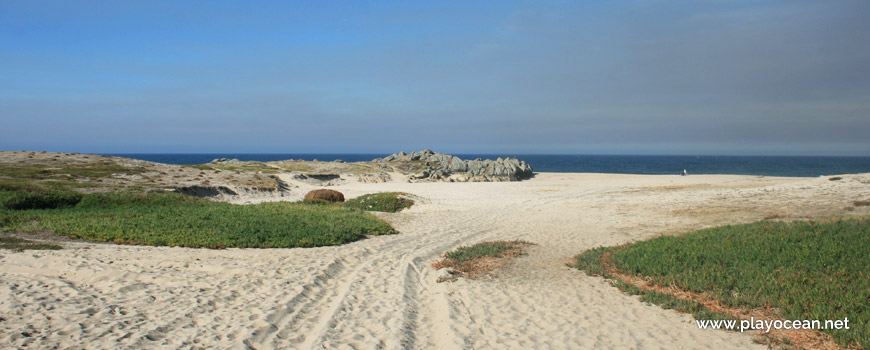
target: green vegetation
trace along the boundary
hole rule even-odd
[[[286,160],[282,161],[269,162],[268,165],[276,167],[286,172],[300,172],[309,175],[342,174],[354,174],[356,175],[381,173],[383,170],[378,169],[376,164],[365,162],[344,163],[328,161],[319,161],[317,162],[309,161]]]
[[[829,181],[837,181],[842,180],[842,177],[833,177],[829,178]]]
[[[683,290],[709,295],[725,306],[750,308],[771,307],[779,309],[783,319],[807,319],[830,320],[849,318],[850,330],[827,330],[837,343],[845,346],[870,343],[870,273],[867,269],[867,258],[870,254],[870,219],[850,219],[819,222],[763,222],[702,230],[676,237],[661,237],[624,246],[592,249],[578,256],[576,267],[593,274],[607,275],[607,269],[612,268],[621,273],[649,278],[651,283],[658,286],[673,286]]]
[[[29,209],[45,209],[71,207],[76,205],[82,198],[82,194],[68,189],[68,187],[57,182],[53,181],[42,183],[31,181],[8,179],[2,179],[0,182],[0,209],[18,210]]]
[[[303,161],[278,161],[269,163],[279,168],[283,171],[290,172],[299,172],[307,174],[321,174],[321,172],[317,171],[317,167],[315,165],[319,163]]]
[[[436,269],[447,268],[451,276],[439,279],[439,282],[455,280],[458,276],[464,276],[475,278],[486,274],[491,271],[504,265],[509,258],[515,257],[523,254],[523,248],[533,244],[528,242],[515,240],[516,241],[498,241],[484,242],[469,246],[464,246],[445,254],[445,258],[432,265]]]
[[[392,213],[400,211],[406,208],[410,208],[414,203],[414,201],[407,198],[408,194],[399,192],[380,192],[382,193],[367,194],[346,201],[345,206],[358,209],[370,211],[390,212]]]
[[[619,289],[628,294],[633,295],[638,295],[640,300],[660,307],[664,309],[673,309],[680,312],[692,314],[696,319],[711,320],[717,320],[734,319],[730,317],[713,312],[698,302],[679,298],[672,295],[660,292],[648,290],[643,290],[632,284],[619,280],[615,280],[612,284]]]
[[[99,161],[90,163],[62,163],[58,162],[57,166],[45,164],[24,164],[12,166],[10,165],[0,165],[0,176],[4,177],[33,180],[34,179],[63,179],[72,177],[89,178],[107,177],[117,173],[130,174],[137,174],[147,171],[143,168],[139,167],[134,167],[130,168],[122,166],[110,161]]]
[[[45,163],[0,164],[0,192],[5,192],[0,194],[0,209],[30,209],[64,207],[74,204],[77,190],[85,189],[114,187],[101,182],[103,177],[110,177],[114,174],[126,174],[131,175],[140,174],[146,171],[143,167],[124,167],[110,161],[101,161],[90,163],[80,163],[62,162],[58,160]]]
[[[237,247],[278,248],[289,247],[309,247],[341,244],[361,239],[368,235],[392,234],[396,232],[390,225],[368,213],[341,207],[282,202],[251,205],[237,205],[215,202],[183,195],[154,193],[145,195],[126,193],[86,194],[75,207],[64,209],[32,210],[0,210],[0,231],[49,231],[71,237],[96,241],[163,246],[203,247],[214,248]]]
[[[376,174],[385,172],[380,163],[366,162],[350,162],[316,161],[290,160],[268,162],[250,161],[227,163],[213,163],[185,165],[187,167],[203,170],[220,170],[246,172],[262,172],[266,174],[273,174],[281,172],[297,172],[309,175],[346,174],[362,175],[367,174]],[[418,172],[429,167],[422,161],[411,161],[409,162],[387,162],[394,168],[406,174]]]
[[[262,172],[266,174],[273,174],[278,173],[280,169],[274,167],[266,163],[257,161],[242,161],[244,162],[226,163],[219,163],[215,164],[211,163],[205,164],[189,165],[187,166],[203,170],[219,170],[246,172]]]
[[[452,260],[461,263],[474,259],[484,257],[489,257],[498,258],[515,251],[527,245],[527,242],[519,241],[495,241],[491,242],[484,242],[469,246],[462,246],[453,251],[446,253],[445,256],[448,260]]]
[[[73,207],[82,199],[83,195],[77,192],[57,190],[33,191],[8,191],[0,190],[0,209],[18,210],[31,209],[43,209],[64,208]]]
[[[59,245],[46,243],[41,243],[13,237],[4,237],[0,236],[0,249],[8,249],[16,251],[31,250],[58,250],[63,248]]]
[[[310,198],[308,199],[303,199],[302,203],[310,205],[335,206],[338,206],[339,204],[323,199],[318,199]]]
[[[183,165],[183,166],[200,170],[208,170],[212,171],[216,169],[214,168],[208,164],[192,164],[190,165]]]
[[[596,275],[608,278],[613,278],[608,272],[605,263],[610,263],[603,258],[609,254],[625,247],[626,246],[620,246],[618,247],[599,247],[588,250],[575,257],[575,264],[573,267],[584,271],[589,275],[595,276]]]

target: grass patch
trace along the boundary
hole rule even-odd
[[[19,191],[34,192],[57,191],[91,190],[95,188],[122,187],[109,185],[102,182],[106,178],[113,178],[113,174],[135,175],[145,173],[146,169],[142,167],[125,167],[110,161],[103,161],[91,163],[73,163],[49,160],[48,164],[42,163],[0,164],[0,191]]]
[[[650,284],[663,287],[672,286],[681,290],[708,295],[726,307],[751,309],[760,308],[777,308],[781,319],[841,320],[849,317],[851,330],[824,330],[841,346],[870,345],[870,273],[867,269],[867,258],[870,254],[870,219],[850,219],[813,222],[763,222],[702,230],[676,237],[665,236],[624,246],[592,249],[578,256],[576,267],[593,274],[606,275],[607,269],[612,267],[625,274],[644,277]]]
[[[65,208],[72,207],[79,203],[83,196],[81,193],[71,191],[53,190],[31,191],[6,191],[0,190],[0,209],[16,210],[37,209],[44,209]]]
[[[585,271],[588,275],[595,276],[601,276],[607,278],[613,278],[608,272],[608,269],[612,266],[606,266],[604,265],[610,262],[603,258],[608,255],[625,246],[618,247],[599,247],[588,250],[581,254],[575,257],[575,263],[572,267]]]
[[[233,247],[280,248],[337,245],[361,239],[368,235],[392,234],[396,232],[389,224],[368,213],[338,206],[326,206],[284,202],[249,205],[237,205],[222,203],[176,194],[152,193],[147,195],[126,193],[86,194],[75,208],[36,210],[0,210],[0,231],[47,231],[70,237],[98,241],[146,245],[220,248]]]
[[[81,199],[83,195],[81,193],[70,190],[69,184],[54,181],[42,182],[11,179],[0,179],[0,209],[14,210],[35,209],[45,209],[71,207],[76,205]]]
[[[464,246],[450,252],[446,253],[443,259],[433,264],[434,269],[447,268],[450,276],[446,278],[439,279],[439,282],[444,281],[454,280],[459,277],[465,277],[476,278],[485,275],[491,271],[502,266],[507,262],[508,258],[519,256],[523,254],[523,248],[533,244],[528,242],[515,240],[516,241],[498,241],[484,242],[469,246]]]
[[[228,163],[222,164],[224,163],[189,165],[189,167],[205,170],[215,170],[217,169],[229,171],[250,172],[261,172],[265,174],[277,174],[280,170],[266,163],[257,161],[243,161],[241,162]]]
[[[216,169],[214,168],[208,164],[191,164],[189,165],[184,165],[182,166],[201,170],[210,170],[212,171]]]
[[[396,192],[380,192],[382,193],[367,194],[346,201],[344,206],[369,211],[389,212],[394,213],[410,207],[414,204],[414,201],[408,198],[406,193]]]
[[[44,164],[1,165],[0,166],[0,176],[22,179],[43,179],[73,177],[90,178],[108,177],[115,173],[130,174],[139,174],[147,171],[141,167],[125,167],[110,161],[100,161],[89,163],[58,163],[57,166]]]
[[[833,177],[829,178],[829,181],[837,181],[842,180],[842,177],[840,177],[836,176],[838,177]]]
[[[341,205],[334,202],[330,202],[330,201],[323,199],[310,198],[306,199],[303,199],[302,203],[309,205],[333,206],[334,206]]]
[[[357,175],[366,174],[375,174],[385,172],[381,169],[378,169],[376,165],[371,163],[365,162],[342,163],[327,161],[322,161],[314,162],[312,161],[290,160],[268,162],[267,164],[281,169],[286,172],[298,172],[310,175],[341,174],[353,174]]]
[[[86,182],[79,182],[68,180],[36,180],[20,179],[0,178],[0,191],[27,191],[31,192],[50,191],[73,191],[81,189],[89,189],[105,187],[105,185]]]
[[[60,245],[54,244],[36,242],[18,238],[12,237],[4,237],[0,236],[0,249],[7,249],[16,251],[33,250],[58,250],[63,248]]]
[[[768,220],[779,219],[788,218],[788,215],[778,214],[769,214],[771,215],[767,215],[762,219],[764,220]]]
[[[506,253],[515,251],[522,246],[528,245],[526,242],[518,241],[496,241],[492,242],[486,242],[480,243],[470,246],[464,246],[445,254],[446,259],[460,263],[466,262],[475,259],[485,257],[492,257],[496,258],[504,256]]]

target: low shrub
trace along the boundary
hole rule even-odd
[[[78,192],[68,191],[52,190],[24,191],[0,191],[0,208],[11,210],[44,209],[66,208],[76,206],[84,195]]]
[[[390,212],[392,213],[397,212],[410,207],[414,204],[414,201],[408,198],[406,193],[396,192],[380,192],[382,193],[367,194],[348,200],[345,204],[347,207],[370,211]]]

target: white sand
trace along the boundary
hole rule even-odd
[[[60,251],[0,252],[0,347],[109,349],[126,348],[220,348],[377,349],[432,348],[455,349],[662,349],[764,349],[747,334],[697,329],[690,316],[643,303],[618,291],[603,280],[564,266],[567,261],[585,249],[644,239],[662,234],[677,234],[707,226],[755,221],[773,213],[797,218],[837,214],[868,214],[869,206],[846,210],[854,200],[870,198],[870,174],[844,176],[843,180],[725,176],[661,176],[543,173],[528,181],[508,183],[416,183],[350,184],[333,187],[350,197],[378,191],[404,191],[421,197],[415,207],[399,214],[379,214],[402,232],[396,235],[374,237],[342,246],[307,249],[237,249],[217,250],[69,243]],[[523,239],[539,244],[493,279],[435,283],[440,273],[429,266],[446,250],[481,241]],[[300,197],[306,188],[294,189]]]

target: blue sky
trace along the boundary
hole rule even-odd
[[[864,1],[645,1],[495,1],[491,2],[409,1],[396,2],[334,1],[289,2],[163,1],[0,1],[0,149],[112,153],[187,152],[316,153],[389,153],[427,148],[450,153],[681,154],[870,155],[870,20],[870,2]]]

